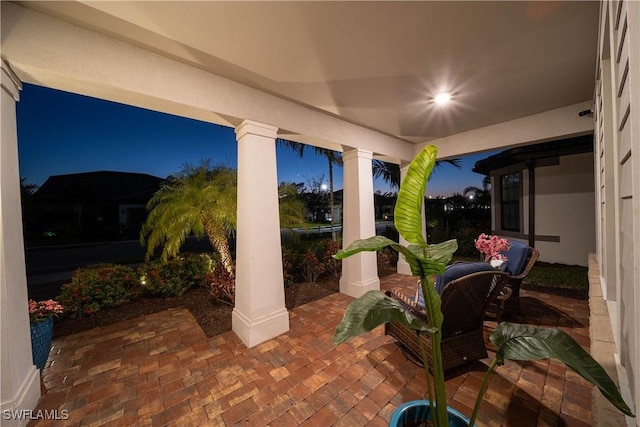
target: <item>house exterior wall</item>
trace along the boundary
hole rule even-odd
[[[588,255],[596,250],[593,166],[593,153],[584,153],[559,157],[559,159],[543,162],[534,168],[535,190],[534,203],[535,207],[534,220],[534,245],[540,252],[539,260],[544,262],[588,266]],[[492,181],[492,229],[493,233],[528,242],[529,238],[530,223],[529,210],[531,199],[529,192],[531,175],[526,163],[519,163],[500,169],[491,171]],[[500,175],[520,172],[520,232],[502,230],[500,222]]]
[[[640,329],[640,109],[640,3],[633,1],[607,1],[602,3],[598,53],[597,80],[595,95],[596,139],[595,149],[596,185],[598,189],[597,220],[599,231],[597,245],[598,262],[601,272],[601,284],[604,296],[608,302],[614,337],[617,345],[616,359],[619,361],[623,384],[628,384],[628,390],[637,412],[640,407],[640,340],[638,336]],[[631,423],[640,425],[637,419]]]
[[[588,255],[596,250],[593,168],[593,153],[587,153],[561,157],[557,166],[535,168],[535,233],[541,239],[536,239],[535,246],[540,252],[540,261],[586,266],[588,262]],[[559,241],[545,241],[546,236],[555,239]],[[525,193],[528,188],[525,183]]]

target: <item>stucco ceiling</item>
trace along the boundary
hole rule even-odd
[[[415,142],[422,142],[590,100],[594,89],[599,3],[579,1],[477,2],[161,2],[17,2],[24,6],[164,55],[296,102],[340,116],[352,122]],[[431,98],[442,89],[453,92],[453,101],[446,107],[435,106]]]

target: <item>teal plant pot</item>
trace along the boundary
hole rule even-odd
[[[33,362],[39,370],[43,369],[47,361],[52,344],[53,324],[53,319],[50,317],[42,322],[30,323],[32,354]]]
[[[423,425],[427,420],[431,420],[430,405],[429,401],[425,400],[413,400],[405,403],[399,406],[393,413],[389,423],[389,427],[417,427]],[[449,416],[449,427],[468,427],[469,423],[469,419],[458,411],[452,408],[447,408]]]

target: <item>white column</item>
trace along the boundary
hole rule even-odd
[[[19,99],[20,82],[3,60],[1,80],[1,115],[0,168],[0,316],[1,394],[2,426],[17,426],[26,425],[27,420],[5,420],[4,411],[17,411],[34,409],[40,396],[40,383],[39,372],[32,362],[24,249],[22,226],[17,144],[16,103]]]
[[[275,143],[277,128],[245,119],[235,130],[238,143],[238,185],[235,307],[232,314],[232,329],[249,348],[279,335],[289,330],[289,317],[285,307],[284,284],[282,267]]]
[[[344,179],[343,210],[343,247],[345,248],[355,240],[371,237],[375,235],[375,220],[372,167],[372,152],[359,149],[352,149],[344,152],[343,157]],[[375,252],[363,252],[342,260],[342,276],[340,280],[340,292],[357,298],[370,290],[380,290],[380,283],[377,273],[377,261]]]

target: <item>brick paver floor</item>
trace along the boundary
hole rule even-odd
[[[395,408],[404,401],[422,398],[425,392],[423,371],[407,360],[392,338],[383,335],[381,328],[336,347],[330,340],[351,297],[335,294],[290,311],[290,332],[248,350],[231,331],[208,339],[187,309],[173,309],[55,340],[43,377],[44,394],[36,410],[68,411],[68,420],[40,420],[29,423],[35,426],[207,426],[228,425],[269,426],[385,426]],[[545,360],[534,362],[508,362],[497,370],[492,379],[479,415],[478,426],[590,426],[591,386],[559,362]],[[561,327],[588,348],[588,301],[523,291],[522,302],[527,323]],[[447,374],[447,389],[451,405],[468,416],[488,362],[486,358]],[[392,274],[382,279],[382,288],[415,287],[415,279]],[[496,323],[486,322],[489,331]]]

